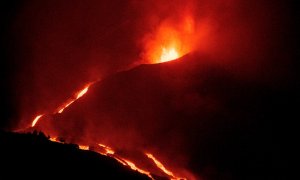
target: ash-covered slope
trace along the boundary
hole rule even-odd
[[[102,179],[135,179],[140,180],[149,179],[148,177],[123,166],[112,158],[95,153],[91,151],[80,150],[76,144],[62,144],[49,141],[44,134],[35,132],[33,133],[23,134],[11,133],[0,131],[0,151],[1,177],[5,179],[12,179],[16,178],[29,179],[64,178],[71,179],[76,179],[80,178],[87,179],[93,178]]]
[[[61,114],[42,119],[38,127],[45,132],[57,136],[65,137],[69,142],[102,142],[122,151],[148,151],[156,155],[171,169],[181,175],[187,170],[199,177],[206,179],[266,179],[274,176],[273,171],[281,166],[274,166],[275,159],[281,162],[281,156],[274,132],[277,118],[286,118],[289,110],[285,105],[289,96],[288,90],[280,86],[274,86],[254,78],[244,78],[224,67],[209,62],[208,58],[194,54],[190,54],[178,60],[160,64],[148,65],[143,65],[128,71],[119,73],[91,86],[87,94],[67,109]]]

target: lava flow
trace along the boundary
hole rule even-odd
[[[115,156],[115,151],[110,147],[106,145],[98,143],[100,144],[97,145],[105,150],[105,153],[104,153],[100,151],[94,150],[96,152],[103,155],[111,157],[118,161],[121,164],[130,168],[135,171],[138,171],[139,173],[147,175],[150,179],[153,179],[150,172],[137,167],[134,163],[128,160],[123,158],[116,155]],[[78,148],[82,150],[90,150],[90,147],[86,145],[78,145]],[[58,141],[56,137],[50,137],[49,140],[53,142],[62,143],[64,143],[59,141]]]
[[[37,115],[33,121],[32,122],[31,127],[34,127],[38,121],[43,115]]]
[[[111,150],[113,149],[103,144],[98,144],[98,146],[99,146],[105,150],[105,155],[111,154],[111,155],[115,153],[114,150]],[[102,154],[102,153],[101,152],[101,154]]]
[[[173,179],[178,180],[182,180],[186,178],[180,178],[175,176],[174,173],[167,169],[165,167],[161,162],[156,159],[153,155],[149,153],[145,153],[148,158],[152,160],[153,160],[153,161],[157,167],[161,170],[166,174],[168,175]]]
[[[85,85],[83,89],[77,92],[74,96],[76,98],[72,98],[59,107],[57,111],[54,113],[62,113],[64,110],[65,109],[69,106],[74,102],[80,98],[87,93],[88,89],[93,83],[88,83],[90,84]],[[34,127],[37,123],[39,120],[44,114],[36,116],[34,120],[32,121],[31,126],[32,127]]]
[[[148,176],[149,178],[153,179],[153,178],[150,173],[150,172],[144,170],[137,167],[136,166],[134,163],[128,160],[124,159],[121,159],[126,162],[127,166],[128,166],[133,170],[137,171]]]
[[[149,178],[153,179],[153,178],[150,173],[150,172],[137,167],[134,163],[128,160],[121,157],[115,155],[115,151],[110,147],[103,144],[98,143],[100,144],[97,145],[105,150],[105,153],[99,152],[97,152],[103,155],[109,156],[115,159],[120,163],[125,166],[127,166],[131,168],[131,169],[139,172],[148,176]]]
[[[58,108],[57,114],[58,113],[62,113],[64,110],[66,108],[72,104],[74,102],[85,94],[87,93],[88,89],[91,84],[92,83],[88,84],[81,90],[75,94],[75,98],[73,98],[68,101]]]

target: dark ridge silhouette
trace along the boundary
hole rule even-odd
[[[69,179],[81,178],[86,179],[92,178],[101,179],[124,179],[141,180],[150,179],[145,175],[141,174],[123,166],[115,160],[109,157],[101,155],[95,152],[90,151],[80,150],[76,144],[63,144],[49,141],[47,137],[43,133],[35,131],[32,133],[23,134],[0,131],[0,154],[1,176],[9,179],[13,179],[17,177],[24,179],[43,179],[51,177],[61,178],[62,177],[66,177]]]

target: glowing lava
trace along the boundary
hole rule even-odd
[[[196,30],[196,23],[193,17],[193,13],[188,9],[181,14],[180,18],[172,19],[165,19],[160,22],[152,33],[146,34],[143,40],[144,46],[145,52],[144,50],[143,56],[145,60],[152,64],[166,62],[174,60],[179,58],[193,51],[197,46],[198,40],[199,38]]]
[[[139,172],[146,175],[150,178],[153,179],[153,178],[150,173],[150,172],[137,167],[134,163],[126,159],[120,157],[116,155],[115,156],[115,151],[110,147],[103,144],[100,144],[99,142],[98,146],[99,146],[105,150],[106,152],[104,153],[98,152],[103,155],[109,156],[115,159],[120,163],[125,166],[127,166],[131,168],[131,169]]]
[[[162,48],[162,54],[160,58],[160,62],[165,62],[173,60],[179,58],[179,55],[175,48],[165,49],[167,48]]]
[[[43,115],[40,115],[36,116],[34,120],[32,122],[31,127],[34,127],[38,121]]]
[[[62,113],[65,108],[66,108],[74,102],[76,100],[71,100],[71,101],[63,105],[64,106],[60,108],[58,112],[58,113]]]
[[[106,155],[110,154],[114,154],[115,152],[112,150],[113,149],[103,144],[99,144],[97,145],[101,147],[107,152],[105,153]]]
[[[64,110],[65,109],[78,99],[82,97],[83,95],[87,93],[89,86],[93,84],[94,83],[90,83],[86,85],[85,85],[83,89],[78,92],[73,96],[76,97],[69,100],[61,106],[58,109],[55,113],[62,113]],[[34,127],[38,121],[43,115],[44,114],[36,116],[36,118],[32,121],[31,126],[32,127]]]
[[[159,161],[151,154],[149,153],[145,153],[148,158],[152,160],[153,160],[153,161],[158,168],[163,171],[163,172],[171,177],[172,177],[172,179],[180,180],[182,179],[186,179],[184,178],[175,177],[174,175],[170,170],[166,169],[164,165]]]
[[[150,172],[144,170],[137,167],[136,166],[134,163],[128,160],[123,158],[122,160],[126,162],[127,166],[128,166],[133,170],[137,171],[148,176],[149,178],[153,179],[153,178],[150,173]]]
[[[91,84],[86,85],[82,90],[81,90],[75,94],[75,98],[73,98],[68,101],[58,108],[57,114],[58,113],[62,113],[64,110],[65,109],[78,99],[82,97],[83,95],[87,93],[88,89]]]
[[[80,91],[78,93],[76,99],[78,99],[84,95],[88,90],[88,87],[90,86],[88,86],[86,87]]]
[[[115,155],[115,151],[110,147],[99,143],[98,146],[104,149],[106,152],[104,153],[96,151],[94,151],[98,153],[107,156],[111,156],[109,157],[113,158],[123,165],[128,167],[135,171],[139,171],[137,172],[147,175],[150,179],[154,179],[153,178],[150,173],[150,172],[137,167],[134,163],[128,160],[117,155]],[[83,145],[79,145],[79,149],[84,150],[90,150],[89,146]],[[56,137],[50,137],[49,140],[53,142],[62,143],[64,144],[64,142],[62,142],[58,141]]]
[[[50,137],[49,140],[53,142],[57,142],[60,143],[57,139],[56,137]]]
[[[79,145],[79,149],[84,150],[89,150],[89,146],[83,145]]]

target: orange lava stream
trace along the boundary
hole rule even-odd
[[[112,157],[113,158],[123,165],[128,167],[132,169],[133,170],[138,171],[138,172],[146,175],[150,178],[153,179],[153,178],[150,173],[150,172],[147,171],[137,167],[134,163],[128,160],[114,155],[115,153],[115,151],[111,148],[110,147],[103,144],[99,144],[97,145],[105,150],[105,153],[94,151],[96,152],[103,155]],[[89,86],[93,83],[89,83],[81,90],[74,95],[75,98],[73,98],[68,101],[58,108],[59,109],[55,112],[53,113],[62,113],[64,110],[65,109],[78,99],[80,98],[87,93]],[[34,127],[38,121],[44,114],[36,116],[36,117],[32,122],[31,126]],[[83,145],[79,145],[79,149],[84,150],[88,150],[90,149],[89,146]],[[64,143],[57,140],[57,137],[50,137],[49,139],[50,141],[60,143]]]
[[[36,116],[34,120],[32,122],[31,127],[34,127],[38,121],[43,115],[44,114]]]
[[[106,153],[102,153],[97,151],[94,152],[96,152],[103,155],[111,157],[118,161],[121,164],[130,168],[135,171],[139,171],[137,172],[147,175],[149,178],[154,180],[154,178],[152,177],[150,172],[137,167],[134,163],[124,158],[122,158],[113,154],[115,154],[115,151],[110,147],[99,143],[98,146],[105,149]],[[84,150],[90,150],[89,147],[90,146],[83,145],[79,145],[79,149]],[[56,137],[50,137],[49,140],[53,142],[62,143],[64,143],[59,141],[58,141]]]
[[[98,146],[102,147],[107,152],[105,153],[98,152],[103,155],[109,156],[115,159],[120,163],[125,166],[127,166],[131,168],[133,170],[138,171],[138,172],[146,175],[150,178],[153,179],[153,178],[150,173],[150,172],[137,167],[134,163],[126,159],[120,157],[114,156],[115,152],[112,148],[103,144],[100,144],[99,142]]]
[[[151,154],[149,153],[145,153],[148,158],[152,160],[153,160],[153,161],[159,169],[163,171],[163,172],[171,177],[173,178],[171,179],[177,180],[181,180],[186,178],[180,178],[175,176],[170,170],[166,169],[164,165],[159,161]]]
[[[63,107],[59,109],[58,113],[62,113],[64,110],[66,108],[74,102],[76,100],[71,100],[70,102],[66,103]]]
[[[83,89],[77,92],[74,96],[76,98],[73,98],[68,101],[58,108],[58,110],[54,113],[61,113],[74,102],[78,99],[80,98],[87,93],[88,89],[93,83],[88,83],[90,84],[85,85]],[[32,127],[34,127],[38,121],[44,114],[36,116],[34,120],[32,121],[31,126]]]
[[[114,158],[120,163],[125,166],[127,166],[126,162],[120,158],[116,157],[112,157]]]
[[[126,162],[126,163],[131,169],[139,172],[146,175],[150,178],[153,179],[153,178],[150,173],[150,172],[144,170],[137,167],[136,166],[134,163],[126,159],[122,158],[122,160]]]
[[[88,91],[89,85],[83,89],[79,92],[78,93],[76,99],[79,99],[81,97]]]
[[[110,154],[114,154],[115,152],[112,150],[113,149],[103,144],[99,144],[97,145],[103,148],[104,148],[105,152],[106,150],[106,155]]]
[[[59,108],[57,112],[58,113],[62,113],[64,110],[65,109],[78,99],[82,97],[83,95],[87,93],[88,89],[91,84],[91,83],[87,85],[81,90],[75,94],[76,98],[72,99],[65,103],[61,106]]]

